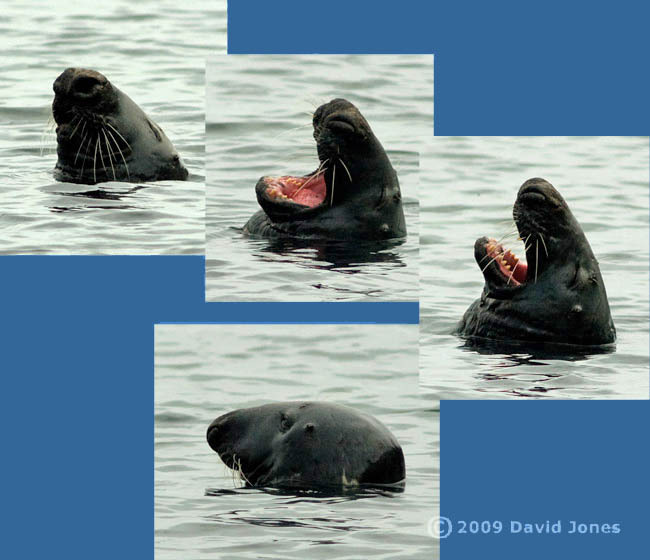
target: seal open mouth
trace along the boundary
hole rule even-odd
[[[520,189],[513,208],[513,216],[520,240],[524,242],[525,260],[520,260],[512,250],[506,248],[494,238],[480,237],[475,244],[475,258],[484,275],[486,283],[493,295],[499,293],[504,297],[514,289],[520,288],[529,283],[536,283],[541,274],[545,272],[551,261],[567,249],[557,240],[561,237],[570,239],[574,236],[569,233],[563,234],[566,228],[562,219],[557,213],[559,208],[565,208],[567,216],[572,216],[566,204],[554,188],[542,179],[535,178],[525,182]]]
[[[339,191],[348,186],[335,170],[326,168],[327,160],[324,160],[315,171],[303,176],[284,175],[280,176],[264,176],[260,178],[256,186],[256,193],[258,202],[266,214],[274,220],[280,222],[287,221],[328,208],[336,204],[337,200],[331,194],[333,190],[332,185]]]
[[[315,207],[323,203],[325,199],[327,190],[324,174],[321,170],[310,175],[301,177],[297,176],[266,177],[262,178],[266,186],[265,194],[271,199],[275,201],[283,201],[311,208]]]
[[[255,187],[259,205],[273,221],[287,221],[313,215],[331,207],[340,205],[358,196],[358,191],[362,189],[361,185],[367,181],[381,189],[382,181],[375,181],[359,160],[372,159],[373,150],[387,159],[381,146],[374,136],[367,122],[355,106],[343,99],[335,99],[318,108],[313,115],[313,133],[318,155],[318,168],[310,174],[302,175],[262,176]]]
[[[502,244],[498,243],[496,239],[483,237],[477,240],[475,247],[475,253],[476,259],[485,276],[489,274],[491,282],[496,284],[518,286],[526,283],[528,279],[528,264],[519,258],[509,249],[505,249]]]

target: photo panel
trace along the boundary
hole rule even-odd
[[[429,521],[439,514],[439,416],[418,393],[417,325],[205,325],[157,325],[155,331],[155,544],[157,560],[186,557],[190,554],[212,557],[228,556],[290,558],[315,557],[370,557],[379,552],[396,557],[406,553],[409,558],[437,558],[437,542],[429,536]],[[404,472],[394,474],[396,456],[383,450],[386,436],[402,449]]]
[[[421,156],[422,205],[420,369],[422,390],[436,399],[534,398],[579,399],[648,399],[648,354],[648,237],[648,137],[437,137],[423,144]]]
[[[201,0],[188,7],[165,1],[152,6],[119,0],[101,4],[57,3],[47,13],[21,2],[6,6],[3,39],[3,96],[0,105],[5,116],[0,132],[0,151],[3,163],[0,175],[2,254],[95,255],[204,254],[205,57],[226,50],[226,0]],[[35,62],[35,30],[39,30],[37,40],[45,45]]]
[[[207,62],[207,137],[206,300],[216,301],[418,301],[418,163],[419,139],[433,135],[433,55],[263,55],[212,56]]]

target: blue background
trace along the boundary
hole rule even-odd
[[[417,322],[416,304],[204,304],[204,260],[199,257],[0,257],[0,281],[3,297],[1,379],[3,453],[3,548],[14,558],[153,558],[153,322],[206,321]],[[229,48],[231,53],[435,53],[435,132],[441,135],[533,135],[650,134],[647,11],[628,1],[600,7],[594,3],[450,2],[267,2],[238,0],[229,4]],[[649,487],[648,402],[444,402],[442,406],[441,514],[457,519],[518,518],[539,521],[559,518],[622,523],[620,536],[577,537],[452,536],[442,542],[442,560],[477,558],[607,558],[647,549]]]

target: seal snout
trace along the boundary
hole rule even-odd
[[[223,417],[219,417],[212,422],[209,426],[207,430],[206,436],[208,444],[214,451],[219,452],[220,445],[222,442],[224,429],[223,431],[223,427],[224,421]]]
[[[68,68],[54,81],[53,89],[57,95],[64,95],[76,100],[80,101],[89,99],[93,97],[103,88],[109,83],[106,77],[102,74],[94,70],[75,68]]]
[[[72,81],[70,89],[72,95],[79,97],[86,97],[90,96],[98,89],[106,84],[106,79],[100,75],[101,77],[90,75],[79,75]]]
[[[541,178],[533,178],[524,182],[520,188],[518,194],[518,200],[535,199],[540,200],[547,200],[556,192],[553,186],[547,181]]]

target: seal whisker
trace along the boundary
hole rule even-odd
[[[535,284],[537,280],[538,264],[538,252],[539,240],[537,240],[536,243],[536,250],[535,269]]]
[[[328,158],[321,163],[319,167],[313,175],[303,184],[294,192],[292,196],[294,196],[304,188],[310,182],[321,174],[325,172],[327,170],[322,168],[329,160]]]
[[[75,157],[74,162],[76,164],[78,157],[79,154],[86,138],[88,135],[88,133],[85,133],[83,136]]]
[[[276,135],[274,139],[276,139],[282,136],[301,129],[312,126],[311,123],[307,123],[287,130],[282,132],[277,135]]]
[[[503,251],[499,253],[490,260],[482,270],[483,273],[491,263],[499,257],[505,254],[506,252],[506,250]]]
[[[333,167],[332,183],[332,187],[330,199],[330,206],[334,205],[333,204],[334,189],[335,183],[335,178],[336,164],[334,164]]]
[[[101,138],[98,131],[98,139],[99,151],[100,157],[104,171],[104,172],[108,179],[107,172],[105,162],[103,158],[103,154],[101,146]]]
[[[241,479],[243,479],[248,485],[253,486],[253,485],[248,479],[244,473],[241,464],[241,460],[239,457],[237,460],[237,467],[238,467],[237,471]]]
[[[501,243],[511,237],[518,232],[509,232],[505,234],[502,237],[497,240],[497,243]]]
[[[121,149],[118,143],[113,135],[109,129],[108,133],[114,142],[117,149],[120,154],[126,169],[127,174],[127,178],[130,182],[130,175],[128,165]]]
[[[548,258],[548,251],[542,235],[538,231],[539,238],[541,239],[545,252],[545,253]]]
[[[346,171],[350,180],[350,183],[352,183],[352,178],[347,166],[343,160],[339,157],[339,162],[342,164]]]
[[[105,141],[109,159],[114,179],[115,180],[116,180],[116,176],[115,171],[113,164],[112,150],[111,149],[109,145],[108,138],[106,134],[105,129],[106,128],[102,127],[102,132],[104,136]]]
[[[84,155],[84,159],[82,161],[82,166],[80,171],[79,178],[81,178],[82,177],[86,159],[87,159],[90,145],[91,145],[91,138],[89,135],[88,140],[87,147]]]
[[[520,261],[517,261],[511,272],[511,273],[508,278],[506,285],[509,285],[510,282],[514,276],[515,272]]]
[[[96,184],[96,159],[98,144],[97,140],[96,143],[95,141],[95,147],[93,161],[93,175],[94,181]],[[97,139],[98,141],[99,139],[99,135],[98,133]]]
[[[79,125],[83,122],[85,127],[86,118],[85,120],[83,117],[80,117],[80,119],[77,123],[72,133],[69,138],[72,139],[74,136],[76,132],[79,127]],[[79,115],[75,115],[75,119],[77,116]],[[70,125],[72,122],[71,120],[71,122]]]
[[[117,129],[111,125],[108,121],[104,120],[103,122],[108,126],[124,141],[126,145],[130,150],[132,149],[130,145],[127,141]]]
[[[53,132],[56,125],[52,113],[50,112],[45,126],[42,132],[40,139],[40,156],[41,158],[46,150],[51,151],[51,148],[48,146],[49,140],[48,136]]]

